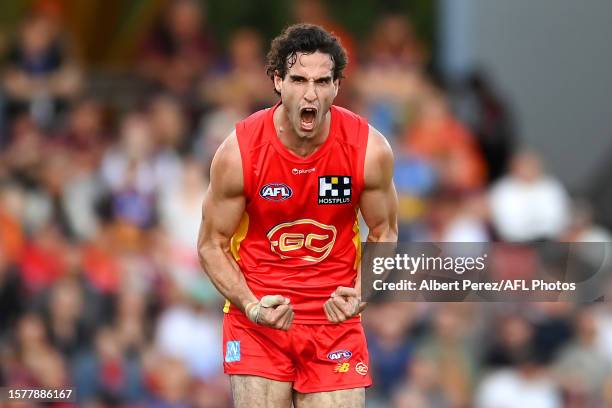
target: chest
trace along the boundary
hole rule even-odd
[[[314,161],[301,163],[290,161],[271,150],[264,161],[257,166],[252,182],[252,193],[248,205],[249,213],[274,222],[304,218],[312,218],[328,222],[344,216],[354,217],[355,209],[359,200],[359,189],[357,183],[357,170],[350,155],[338,149]]]

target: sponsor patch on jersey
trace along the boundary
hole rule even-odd
[[[317,169],[314,167],[305,169],[293,168],[292,170],[292,174],[295,175],[308,174],[312,173]]]
[[[352,352],[348,350],[339,350],[331,352],[327,355],[327,356],[329,360],[343,362],[347,361],[351,358],[352,354]]]
[[[361,362],[359,362],[355,367],[355,371],[359,374],[363,376],[365,376],[366,375],[368,371],[368,367],[365,363]]]
[[[230,363],[235,362],[239,362],[241,358],[240,351],[240,341],[228,341],[226,344],[226,351],[225,362]]]
[[[292,189],[287,185],[283,183],[270,183],[265,185],[261,188],[259,193],[261,197],[267,200],[272,201],[282,201],[287,199],[292,196]]]
[[[351,186],[351,176],[323,176],[319,177],[318,204],[346,204],[351,202],[352,187]]]

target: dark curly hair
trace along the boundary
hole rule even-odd
[[[287,72],[295,63],[297,59],[297,53],[300,52],[309,54],[318,51],[329,55],[334,63],[333,74],[333,80],[342,79],[343,77],[342,73],[348,62],[347,54],[337,37],[336,37],[319,26],[310,24],[295,24],[286,28],[280,35],[273,39],[270,50],[267,55],[266,60],[266,73],[273,81],[276,74],[282,78],[284,78]]]

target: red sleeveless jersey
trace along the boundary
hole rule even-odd
[[[338,286],[354,287],[361,250],[358,219],[358,204],[363,185],[364,163],[369,127],[365,119],[343,108],[332,106],[329,134],[322,146],[310,156],[301,158],[291,153],[278,138],[273,121],[273,113],[277,106],[259,111],[236,125],[236,132],[242,159],[246,208],[239,227],[231,241],[232,254],[240,267],[250,288],[258,298],[270,294],[279,294],[289,298],[295,311],[294,323],[329,323],[323,309],[323,304]],[[226,303],[225,312],[240,313],[238,309]]]

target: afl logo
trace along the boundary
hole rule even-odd
[[[282,201],[287,199],[291,197],[292,193],[292,189],[285,184],[281,183],[270,183],[263,186],[260,190],[260,196],[265,199],[271,201]]]
[[[334,361],[340,361],[345,362],[343,361],[348,361],[352,355],[352,352],[347,350],[340,350],[329,353],[327,357],[331,360]]]

